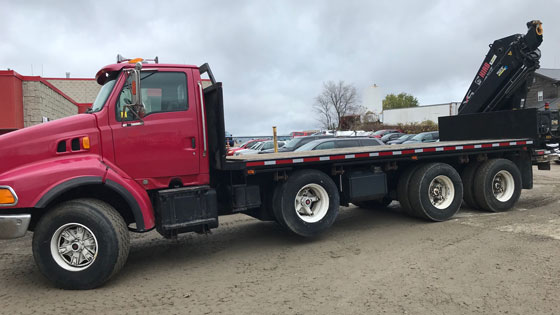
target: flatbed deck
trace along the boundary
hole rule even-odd
[[[428,154],[438,152],[459,153],[456,151],[471,151],[474,153],[481,150],[500,150],[500,149],[532,145],[534,141],[527,139],[489,139],[485,140],[449,141],[438,142],[374,146],[310,151],[273,153],[267,154],[259,154],[232,156],[227,157],[227,161],[236,162],[245,162],[247,167],[253,167],[273,165],[281,165],[314,162],[342,160],[363,159],[381,157],[395,157]]]

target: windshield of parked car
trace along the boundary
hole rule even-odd
[[[253,140],[249,140],[245,142],[244,142],[240,145],[239,146],[240,148],[244,148],[249,146],[253,144],[254,144],[255,141]]]
[[[297,145],[305,138],[294,138],[285,143],[284,148],[291,149],[297,147]]]
[[[414,134],[410,135],[411,134],[405,134],[407,135],[402,135],[402,136],[397,139],[399,140],[406,140],[415,136]]]
[[[255,145],[250,147],[250,150],[258,150],[263,146],[265,142],[259,142]]]
[[[420,133],[415,136],[410,139],[412,140],[416,140],[420,141],[423,140],[428,133]]]
[[[324,142],[325,141],[318,140],[314,140],[296,149],[295,152],[304,151],[309,151],[314,149],[315,147]],[[288,144],[284,145],[287,146],[287,145]]]
[[[112,79],[112,80],[107,81],[101,88],[95,100],[92,105],[90,113],[91,112],[97,112],[101,110],[106,102],[108,97],[113,89],[114,85],[115,85],[116,79]]]
[[[251,143],[247,145],[246,149],[254,149],[258,147],[262,144],[262,141],[256,141],[258,142]]]

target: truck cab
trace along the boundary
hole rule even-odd
[[[146,190],[177,186],[205,185],[209,183],[208,156],[202,141],[205,132],[201,112],[201,98],[202,84],[198,67],[190,66],[159,64],[144,64],[139,72],[140,77],[138,83],[132,80],[131,63],[120,63],[102,68],[95,77],[103,86],[90,112],[97,117],[103,150],[103,160],[114,165],[127,177],[132,179]],[[139,88],[138,113],[134,113],[134,106],[132,97],[136,91],[132,91],[133,86]]]

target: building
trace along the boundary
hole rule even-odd
[[[536,70],[534,76],[532,85],[529,90],[525,102],[525,108],[543,108],[545,103],[548,102],[551,109],[558,109],[560,101],[560,69],[552,69],[542,68]]]
[[[0,118],[0,134],[60,118],[84,112],[91,106],[100,88],[93,78],[45,78],[38,76],[24,76],[12,70],[1,70],[0,75]]]
[[[368,87],[363,91],[362,104],[365,108],[368,113],[373,117],[376,121],[378,116],[382,111],[382,103],[384,96],[382,89],[375,84]]]
[[[386,110],[383,111],[383,123],[387,125],[396,125],[400,123],[404,124],[411,123],[419,123],[423,121],[430,120],[437,123],[440,116],[448,116],[457,114],[460,103],[458,102],[452,102],[450,103],[418,106],[416,107],[403,108]]]

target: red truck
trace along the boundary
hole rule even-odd
[[[26,231],[33,231],[32,253],[40,271],[57,286],[68,289],[90,289],[102,285],[125,265],[129,250],[129,231],[141,233],[155,229],[166,238],[185,232],[205,232],[218,226],[218,216],[241,213],[263,220],[276,222],[290,232],[303,237],[312,237],[328,229],[336,220],[340,205],[355,204],[369,209],[397,199],[408,214],[433,221],[443,221],[452,217],[459,209],[464,199],[471,207],[492,211],[503,211],[515,206],[522,189],[532,189],[532,163],[546,168],[548,163],[543,150],[535,150],[533,138],[485,139],[418,144],[367,147],[226,157],[222,84],[216,81],[208,65],[196,66],[153,63],[118,58],[118,62],[104,67],[95,76],[102,87],[91,109],[85,113],[27,128],[0,136],[0,239],[23,237]],[[201,76],[206,73],[213,84],[203,89]]]

